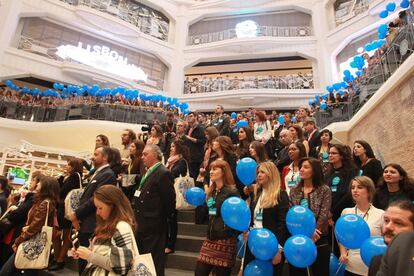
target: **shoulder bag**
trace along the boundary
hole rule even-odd
[[[186,162],[187,169],[186,176],[180,176],[175,179],[174,186],[175,191],[176,195],[176,209],[178,210],[187,209],[191,207],[191,206],[185,199],[185,194],[187,190],[194,186],[194,179],[190,177],[189,173],[189,169],[187,161]]]
[[[64,205],[65,209],[64,211],[64,215],[66,219],[70,220],[71,215],[74,214],[74,213],[79,206],[80,199],[83,193],[82,179],[79,173],[77,173],[79,180],[79,187],[78,189],[74,189],[69,192],[65,198]]]

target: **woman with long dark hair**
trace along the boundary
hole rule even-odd
[[[69,192],[74,189],[78,189],[81,187],[83,171],[82,163],[81,159],[74,158],[70,158],[67,163],[66,172],[66,176],[58,179],[60,185],[59,200],[57,207],[57,216],[59,227],[62,233],[56,236],[53,241],[54,255],[54,261],[50,265],[48,269],[49,271],[59,270],[64,268],[64,262],[67,252],[71,246],[71,241],[70,237],[72,225],[71,221],[68,220],[64,217],[65,213],[65,199]]]
[[[376,159],[372,148],[369,143],[363,140],[355,140],[353,150],[353,155],[354,161],[357,166],[359,170],[359,176],[366,176],[370,177],[373,181],[376,186],[382,175],[383,169],[380,161]]]
[[[129,146],[129,158],[122,163],[123,169],[121,176],[122,190],[128,198],[132,203],[133,195],[139,183],[141,178],[145,173],[145,167],[142,160],[142,154],[145,147],[145,143],[141,140],[136,139],[132,141],[132,142]]]
[[[164,139],[162,127],[158,125],[153,125],[151,128],[149,137],[146,143],[147,144],[153,144],[159,146],[162,151],[164,152],[165,150],[165,139]]]
[[[289,131],[291,135],[293,141],[299,140],[300,141],[304,144],[306,150],[307,156],[309,153],[309,144],[307,140],[305,138],[303,129],[297,124],[291,124],[288,128]]]
[[[383,175],[378,184],[377,191],[374,200],[374,206],[384,210],[388,208],[389,204],[395,201],[404,200],[414,202],[414,180],[408,176],[407,172],[398,164],[392,163],[385,166],[383,171]]]
[[[196,267],[195,276],[208,276],[214,268],[216,275],[226,276],[231,274],[231,270],[235,263],[236,257],[236,238],[237,232],[225,225],[221,215],[221,206],[226,199],[233,196],[239,197],[240,196],[236,188],[231,168],[227,162],[223,160],[216,160],[210,164],[210,168],[209,172],[210,176],[211,184],[206,187],[206,195],[208,200],[209,216],[209,221],[207,234],[207,238],[203,243]]]
[[[285,166],[282,171],[282,189],[286,191],[289,196],[290,190],[294,187],[299,183],[301,179],[299,173],[299,161],[303,158],[307,157],[306,151],[305,147],[301,141],[296,140],[296,142],[292,142],[289,146],[288,150],[288,154],[291,161],[292,161],[290,165]]]
[[[312,275],[329,275],[329,266],[330,252],[328,239],[329,227],[328,220],[329,220],[332,197],[331,196],[331,192],[328,186],[324,184],[322,168],[319,160],[312,158],[302,158],[299,163],[301,180],[298,185],[292,188],[290,192],[290,200],[292,205],[300,205],[309,208],[315,216],[316,220],[316,228],[312,238],[317,247],[317,257],[314,263],[308,268],[312,271]],[[291,265],[290,266],[290,275],[308,275],[307,269],[297,268]]]
[[[82,275],[108,275],[110,272],[119,275],[127,275],[132,266],[135,239],[134,234],[136,225],[135,218],[131,205],[126,197],[120,189],[112,185],[103,185],[95,191],[93,200],[96,207],[96,226],[94,236],[90,248],[80,247],[72,252],[75,259],[83,259],[89,261]]]
[[[250,143],[253,141],[253,134],[251,129],[247,126],[242,126],[238,131],[238,139],[239,143],[237,146],[236,150],[236,154],[239,159],[241,159],[245,157],[250,157],[249,148]]]
[[[249,148],[249,152],[250,156],[256,160],[257,164],[268,161],[269,158],[268,157],[265,146],[264,144],[258,141],[254,141],[250,143]]]
[[[19,245],[25,241],[31,238],[35,235],[41,232],[43,226],[44,226],[46,218],[48,218],[47,225],[49,226],[53,226],[54,216],[59,195],[59,185],[57,180],[53,177],[44,176],[40,180],[36,187],[36,193],[33,205],[28,214],[27,222],[20,235],[15,241],[12,247],[14,252],[16,252]],[[15,253],[13,253],[0,271],[0,275],[18,275],[19,271],[15,266]],[[25,270],[25,275],[36,275],[38,271],[34,270]]]
[[[331,131],[327,129],[325,129],[320,132],[320,138],[321,144],[315,148],[314,149],[311,153],[310,156],[318,159],[320,159],[324,174],[328,171],[329,165],[329,148],[333,145],[330,143],[333,137],[333,135]]]
[[[282,248],[287,238],[286,217],[289,207],[289,198],[286,192],[281,190],[281,182],[279,173],[273,162],[268,161],[260,164],[257,171],[256,184],[254,184],[254,195],[250,204],[250,208],[252,215],[252,221],[251,226],[254,228],[265,228],[269,230],[277,237],[279,244],[279,250],[272,260],[273,268],[273,275],[282,275],[283,265],[284,260],[282,256]],[[248,248],[246,248],[246,252],[243,269],[254,257]],[[248,235],[247,231],[244,236],[247,241]]]
[[[7,177],[1,176],[0,177],[0,217],[5,213],[8,207],[8,198],[10,193],[12,189],[13,188],[9,186]]]
[[[181,176],[185,176],[188,170],[189,152],[188,148],[181,139],[174,139],[171,144],[170,149],[170,155],[167,161],[166,166],[171,172],[174,179]],[[177,237],[178,226],[177,221],[177,210],[175,210],[171,216],[167,218],[168,223],[168,227],[166,244],[165,253],[168,254],[174,253],[175,249],[175,245]]]

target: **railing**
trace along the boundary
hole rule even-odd
[[[257,32],[256,37],[301,37],[312,36],[312,26],[292,26],[288,27],[266,26],[259,26]],[[227,29],[227,30],[209,33],[204,34],[200,34],[189,36],[188,43],[190,45],[195,45],[208,43],[226,40],[237,38],[236,29]]]
[[[49,45],[45,42],[33,39],[29,37],[21,36],[18,45],[18,49],[19,49],[42,56],[59,61],[62,61],[64,60],[55,53],[59,50],[53,45]],[[160,79],[153,78],[150,76],[148,76],[147,81],[143,82],[144,81],[134,81],[138,84],[162,90],[164,85],[164,80]],[[67,58],[63,61],[77,64],[83,64],[73,59],[69,59]]]
[[[261,76],[237,78],[238,77],[230,78],[227,77],[223,78],[218,78],[212,79],[205,76],[200,80],[195,78],[191,81],[185,81],[184,86],[184,94],[204,93],[213,92],[232,90],[255,89],[310,89],[314,88],[313,79],[313,73],[307,73],[305,74],[294,74],[283,76]]]
[[[351,94],[352,95],[349,102],[342,104],[329,106],[327,110],[322,110],[316,111],[315,116],[317,120],[318,126],[322,128],[334,122],[345,121],[350,120],[359,110],[376,92],[414,51],[414,31],[413,18],[411,18],[408,23],[399,29],[397,34],[383,54],[378,59],[375,64],[370,65],[362,76],[352,83]]]
[[[116,1],[118,0],[59,0],[72,5],[79,5],[86,6],[91,8],[111,15],[116,17],[137,27],[142,32],[150,35],[160,40],[167,41],[169,29],[169,23],[160,16],[158,12],[148,7],[142,5],[134,1],[130,0]]]
[[[372,2],[372,0],[350,0],[347,2],[341,3],[335,11],[335,18],[336,26],[338,26],[353,18],[369,9],[370,2]]]
[[[0,100],[0,117],[12,119],[36,122],[49,122],[73,120],[100,120],[121,122],[135,124],[146,124],[154,120],[165,121],[164,111],[158,110],[151,110],[151,108],[144,108],[136,106],[132,106],[111,104],[73,104],[65,106],[53,107],[47,107],[39,105],[24,104],[14,101],[9,101],[2,99],[4,100]]]

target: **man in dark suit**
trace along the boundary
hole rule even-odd
[[[200,166],[203,160],[204,146],[206,140],[204,132],[204,127],[198,124],[196,119],[198,115],[192,112],[187,115],[187,120],[189,127],[188,133],[184,136],[184,140],[185,144],[189,147],[190,152],[189,173],[192,178],[196,179],[198,175]]]
[[[393,240],[397,235],[401,233],[414,231],[414,203],[407,201],[396,201],[391,203],[384,213],[383,218],[384,222],[381,229],[382,234],[384,239],[384,243],[390,246]],[[384,255],[377,255],[372,258],[369,268],[368,276],[376,276],[381,264]],[[388,274],[391,275],[402,275],[400,274]]]
[[[304,120],[303,128],[304,128],[308,138],[307,138],[309,146],[309,152],[313,152],[312,151],[316,146],[320,145],[320,135],[318,130],[316,126],[316,122],[315,118],[311,117],[307,117],[305,121]]]
[[[289,130],[285,129],[280,132],[279,137],[279,143],[284,147],[277,153],[277,157],[275,161],[275,165],[276,165],[280,173],[280,175],[284,167],[290,164],[291,162],[290,158],[288,154],[288,150],[289,146],[292,142],[291,134],[290,134]]]
[[[95,151],[91,159],[96,172],[92,175],[88,184],[85,188],[78,207],[75,212],[70,218],[74,228],[79,230],[78,237],[80,246],[89,247],[89,240],[92,236],[95,230],[96,224],[96,208],[93,201],[94,192],[103,185],[112,184],[116,184],[116,178],[114,173],[109,166],[110,160],[109,156],[110,148],[108,147],[98,147]],[[79,276],[85,268],[87,263],[85,260],[79,259]]]
[[[414,272],[414,231],[410,231],[403,233],[399,234],[392,242],[383,256],[380,268],[376,276],[412,276]]]
[[[143,162],[147,169],[147,173],[141,179],[139,186],[134,195],[134,208],[136,219],[138,223],[137,232],[137,245],[141,254],[151,253],[153,258],[156,270],[158,276],[163,276],[165,267],[166,257],[165,253],[167,222],[167,218],[174,214],[175,206],[175,199],[174,180],[170,171],[161,163],[162,157],[162,153],[158,146],[154,145],[147,145],[144,149],[142,156]]]
[[[217,105],[215,111],[216,116],[217,116],[211,123],[212,126],[216,127],[218,131],[220,136],[230,136],[230,118],[224,114],[224,109],[222,105]]]

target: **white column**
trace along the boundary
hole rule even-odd
[[[328,16],[328,12],[325,8],[323,1],[318,1],[314,3],[312,11],[312,22],[314,35],[317,40],[316,48],[317,52],[316,58],[317,56],[316,62],[313,62],[314,75],[317,75],[315,81],[315,88],[321,89],[321,92],[325,90],[326,86],[332,82],[332,78],[330,54],[328,51],[327,42],[327,34],[329,30],[327,20]]]
[[[169,69],[166,88],[167,94],[175,97],[183,94],[184,80],[184,49],[186,45],[188,30],[188,22],[185,16],[185,7],[181,6],[179,10],[179,14],[176,18],[175,32],[174,36],[175,45],[174,43],[175,52],[174,57],[171,63],[171,67]]]

